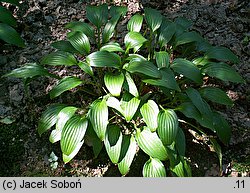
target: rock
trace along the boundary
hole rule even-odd
[[[9,114],[9,113],[11,110],[11,108],[4,105],[1,105],[0,103],[0,117],[2,117],[2,118]]]
[[[23,91],[19,85],[18,84],[14,85],[10,90],[9,93],[10,101],[13,102],[14,105],[17,106],[22,102],[23,96],[24,96]]]

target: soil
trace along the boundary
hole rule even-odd
[[[167,0],[163,1],[135,0],[120,1],[114,0],[113,4],[128,6],[128,18],[145,7],[151,7],[160,10],[162,14],[171,19],[178,17],[185,17],[193,22],[193,29],[201,33],[211,44],[229,48],[240,58],[240,63],[233,66],[242,76],[245,80],[246,84],[223,83],[222,87],[234,101],[234,107],[216,107],[223,115],[232,127],[232,137],[230,143],[227,147],[223,146],[223,176],[249,176],[250,166],[250,118],[249,114],[250,94],[250,18],[250,2],[246,0],[231,0],[227,1],[217,0]],[[13,78],[0,78],[0,176],[120,176],[117,167],[111,164],[107,155],[104,150],[95,160],[90,146],[84,145],[78,155],[68,164],[64,165],[62,161],[59,144],[51,144],[48,139],[48,133],[40,137],[37,132],[37,123],[41,114],[48,104],[49,98],[47,94],[54,82],[50,79],[40,78],[34,81],[25,89],[22,80]],[[71,21],[85,18],[85,8],[88,3],[97,4],[97,1],[71,0],[30,0],[21,2],[21,8],[10,7],[18,21],[18,31],[25,41],[26,47],[22,49],[5,44],[0,52],[0,77],[8,72],[25,64],[39,61],[44,55],[54,50],[50,45],[53,41],[65,39],[66,33],[65,24]],[[190,161],[194,176],[220,176],[217,157],[205,140],[193,136],[192,131],[187,133],[187,157]],[[129,176],[142,176],[142,166],[148,158],[141,151],[133,163]],[[75,104],[88,103],[87,99],[74,98],[74,94],[70,94],[56,102],[66,101],[70,103],[77,100]],[[52,169],[49,159],[52,151],[59,157],[57,169]],[[58,68],[56,72],[62,76],[67,73],[65,68]],[[122,24],[121,29],[126,25],[126,21]]]

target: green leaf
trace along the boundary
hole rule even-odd
[[[94,157],[95,158],[97,158],[100,153],[102,149],[103,145],[102,141],[100,140],[95,132],[92,127],[91,124],[88,124],[88,127],[84,138],[84,142],[88,145],[93,147]]]
[[[15,29],[8,25],[4,23],[0,23],[0,39],[1,39],[6,42],[10,44],[11,44],[21,47],[25,47],[25,44],[23,40],[20,36],[16,31]]]
[[[157,132],[160,138],[164,145],[171,145],[176,138],[179,128],[178,118],[174,110],[170,109],[167,110],[163,109],[165,110],[161,110],[158,115],[158,125]]]
[[[28,78],[32,78],[36,76],[53,76],[53,75],[49,73],[47,69],[43,68],[42,66],[35,63],[28,63],[24,66],[13,70],[9,73],[4,75],[3,77],[9,77],[24,78],[24,79]]]
[[[0,22],[2,22],[9,25],[13,27],[16,27],[17,25],[17,24],[16,20],[10,11],[4,7],[0,6]]]
[[[119,44],[114,42],[109,42],[111,43],[108,43],[101,47],[100,50],[101,51],[116,52],[123,52],[125,51],[121,48]]]
[[[170,66],[169,61],[169,54],[165,51],[161,51],[159,52],[155,52],[156,63],[159,69],[160,68],[164,68],[164,67],[168,68]]]
[[[158,105],[152,100],[148,100],[148,102],[143,105],[140,109],[141,114],[143,118],[143,119],[147,126],[152,132],[156,131],[156,130],[158,126],[157,119],[159,111]]]
[[[114,53],[110,53],[105,51],[96,51],[98,52],[94,52],[87,56],[86,59],[87,63],[91,66],[98,67],[112,67],[119,68],[121,63],[121,60],[120,56]]]
[[[66,163],[67,163],[75,157],[75,156],[79,151],[83,144],[83,142],[81,142],[78,144],[77,145],[73,152],[69,155],[67,155],[63,153],[63,162]]]
[[[78,115],[75,115],[69,119],[63,128],[60,143],[61,149],[63,153],[64,154],[68,156],[72,153],[74,152],[74,150],[78,147],[79,143],[83,142],[83,138],[87,129],[88,124],[88,120],[84,117],[84,118]]]
[[[184,30],[186,30],[192,27],[193,24],[191,23],[193,22],[183,17],[178,17],[175,19],[175,23],[183,27]]]
[[[138,128],[135,136],[136,138],[136,140],[140,148],[147,154],[151,157],[153,158],[157,158],[160,160],[166,160],[168,157],[167,152],[162,142],[158,136],[156,132],[151,132],[149,128],[145,127],[144,128],[142,132],[141,132]]]
[[[83,33],[89,37],[93,38],[94,39],[95,37],[95,33],[93,27],[88,24],[84,22],[76,21],[78,22],[71,22],[69,23],[65,26],[66,28],[71,30],[72,31],[79,31]]]
[[[234,63],[239,63],[240,61],[236,55],[230,50],[228,48],[222,47],[211,47],[211,49],[210,49],[205,53],[205,57],[209,59],[215,59],[217,60],[226,62],[227,61]]]
[[[162,68],[161,70],[160,68],[161,78],[159,79],[144,79],[143,82],[153,85],[158,86],[164,87],[166,88],[175,90],[180,91],[180,89],[176,81],[174,74],[171,69],[167,68]]]
[[[46,65],[50,65],[54,66],[63,65],[68,66],[77,65],[77,61],[73,54],[66,52],[58,51],[53,53],[46,55],[48,56],[43,57],[41,61],[41,64]]]
[[[20,6],[19,0],[0,0],[0,2],[4,2],[14,4],[12,5]]]
[[[103,4],[98,6],[87,5],[86,8],[86,16],[91,23],[95,25],[98,29],[100,29],[102,25],[106,23],[108,19],[108,8],[107,4]]]
[[[126,175],[129,172],[130,166],[133,160],[136,153],[136,147],[137,147],[135,139],[133,136],[125,136],[124,134],[123,138],[121,151],[119,160],[121,160],[118,164],[118,168],[120,172],[122,175]],[[121,158],[122,156],[122,160]]]
[[[131,32],[140,32],[142,26],[143,20],[143,16],[138,14],[137,14],[133,16],[132,16],[129,21],[127,25],[127,29]]]
[[[210,139],[211,144],[212,142],[213,148],[215,151],[218,157],[220,166],[220,171],[222,168],[222,152],[221,147],[217,141],[215,140],[217,139],[211,138]]]
[[[218,88],[212,87],[204,87],[205,88],[201,88],[199,91],[202,97],[213,102],[220,104],[231,106],[233,105],[233,101],[229,98],[225,92]]]
[[[126,90],[131,94],[136,97],[139,97],[139,94],[136,86],[135,83],[132,78],[129,72],[126,72],[125,74],[124,89]]]
[[[151,31],[154,32],[161,26],[162,20],[162,16],[159,11],[158,11],[154,9],[149,8],[145,8],[145,18],[147,23],[150,28]]]
[[[116,125],[109,125],[107,128],[106,134],[104,142],[105,147],[110,159],[113,162],[111,163],[117,164],[119,160],[122,144],[122,140],[123,136],[120,127]]]
[[[104,81],[105,85],[109,91],[113,96],[120,96],[121,91],[124,80],[124,77],[123,73],[121,73],[117,75],[112,74],[110,73],[106,73],[104,77]]]
[[[127,122],[131,121],[131,120],[136,112],[139,106],[140,102],[139,98],[133,97],[128,93],[124,93],[122,98],[121,101],[121,107],[123,115],[125,118]]]
[[[72,45],[80,54],[84,55],[89,54],[90,50],[90,45],[88,37],[82,32],[76,31],[74,32],[70,32],[68,35],[68,39]]]
[[[59,104],[53,104],[45,111],[43,113],[38,123],[38,129],[37,129],[40,136],[45,132],[51,128],[57,121],[59,112],[65,107],[65,105]]]
[[[226,145],[229,143],[231,136],[231,128],[227,122],[220,114],[221,113],[215,112],[213,112],[213,124],[216,132],[220,140]]]
[[[197,32],[191,31],[193,32],[185,32],[182,34],[176,37],[175,42],[175,46],[179,46],[180,45],[189,43],[194,42],[199,42],[203,40],[203,39]]]
[[[192,176],[190,167],[189,166],[186,161],[185,159],[184,161],[182,161],[171,170],[179,177],[190,177]]]
[[[78,66],[85,72],[91,76],[95,75],[94,74],[91,66],[85,62],[79,61]]]
[[[244,81],[242,77],[230,66],[224,63],[214,63],[212,62],[207,64],[203,67],[202,72],[212,77],[215,77],[224,81],[229,81],[237,83],[244,83]]]
[[[57,85],[51,90],[49,94],[50,94],[50,98],[52,99],[60,95],[64,92],[71,89],[76,87],[80,85],[83,81],[78,78],[74,77],[73,77],[69,76],[71,77],[65,77],[59,81]]]
[[[165,46],[172,38],[175,33],[176,29],[176,27],[175,23],[174,23],[170,21],[163,20],[160,33],[158,43],[159,41],[160,47],[161,47]]]
[[[166,172],[165,168],[163,164],[159,159],[155,158],[151,158],[144,164],[143,169],[143,177],[166,177]]]
[[[102,41],[103,44],[106,43],[112,38],[115,31],[115,28],[119,19],[119,17],[114,17],[110,19],[109,22],[107,22],[103,30]]]
[[[175,142],[176,150],[177,150],[179,155],[184,157],[185,156],[186,146],[186,142],[185,135],[182,129],[180,128],[179,127]]]
[[[73,54],[75,53],[79,53],[78,52],[72,45],[69,41],[61,40],[56,42],[55,42],[51,44],[51,46],[61,51],[65,52],[69,52]]]
[[[187,60],[179,58],[178,58],[174,60],[172,65],[171,66],[172,69],[176,72],[180,74],[182,74],[186,77],[192,80],[196,83],[198,84],[202,84],[202,82],[203,82],[201,73],[198,67],[197,67],[191,62]]]
[[[138,51],[138,49],[148,40],[146,39],[138,32],[130,32],[128,33],[127,33],[124,39],[125,44],[126,48],[126,50],[128,50],[132,48],[134,49],[134,53]]]
[[[116,98],[112,96],[110,96],[107,100],[107,106],[115,109],[122,114],[123,114],[123,110],[122,110],[120,101]]]
[[[190,87],[191,88],[186,89],[186,91],[187,95],[195,106],[200,112],[202,114],[207,115],[211,114],[211,109],[210,109],[202,98],[199,92],[195,89]]]
[[[65,124],[75,113],[77,109],[78,108],[71,106],[69,106],[64,108],[59,112],[56,124],[56,129],[54,130],[52,130],[51,134],[49,139],[51,143],[54,143],[60,140],[61,138],[61,133],[63,128]]]
[[[104,140],[107,127],[108,123],[108,107],[105,99],[102,100],[98,99],[91,104],[91,105],[90,109],[88,113],[88,117],[91,122],[93,128],[97,135],[100,139],[102,141]]]
[[[131,60],[128,64],[129,65],[124,65],[124,68],[128,71],[132,73],[139,73],[152,77],[156,78],[160,78],[161,76],[160,71],[158,69],[152,62],[148,61]]]
[[[121,16],[125,16],[127,12],[128,8],[125,6],[111,6],[110,11],[111,18],[116,17],[117,17],[117,15]]]

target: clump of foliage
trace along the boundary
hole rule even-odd
[[[20,47],[24,47],[25,45],[23,40],[14,28],[17,27],[17,23],[16,20],[10,11],[5,7],[1,5],[1,1],[2,2],[10,3],[16,6],[20,6],[20,4],[18,0],[0,0],[0,39],[6,42],[7,43],[15,45]]]
[[[55,76],[46,70],[45,65],[56,66],[78,66],[90,81],[83,80],[75,76],[62,77],[49,93],[51,99],[57,98],[70,89],[77,88],[88,93],[91,88],[93,93],[93,102],[87,106],[69,106],[65,104],[52,104],[43,114],[38,125],[38,133],[41,135],[52,128],[49,140],[53,143],[60,142],[64,163],[69,162],[79,151],[85,140],[93,146],[94,154],[96,158],[104,146],[112,162],[117,165],[122,176],[127,174],[138,149],[142,150],[149,156],[149,160],[145,163],[142,172],[144,177],[155,177],[166,176],[168,171],[174,176],[191,176],[191,171],[185,156],[186,143],[182,125],[187,124],[200,133],[213,136],[210,140],[219,156],[221,164],[222,155],[218,140],[226,145],[230,141],[231,128],[221,114],[210,107],[209,102],[232,106],[233,103],[223,90],[214,87],[204,86],[204,82],[208,77],[242,84],[243,78],[229,65],[240,61],[228,48],[212,46],[195,31],[190,31],[191,23],[183,18],[178,18],[172,21],[161,15],[159,11],[146,7],[143,14],[136,14],[127,22],[127,32],[122,43],[118,42],[116,27],[121,18],[125,16],[128,8],[112,6],[110,8],[105,4],[97,6],[86,6],[86,16],[90,23],[77,21],[68,23],[65,27],[70,30],[67,35],[67,40],[63,40],[52,43],[51,45],[58,50],[47,55],[38,63],[28,64],[5,75],[22,78],[29,80],[38,76]]]

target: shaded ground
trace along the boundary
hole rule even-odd
[[[38,119],[48,103],[49,98],[44,91],[48,92],[53,82],[48,79],[41,78],[31,83],[27,94],[25,92],[22,81],[18,79],[9,78],[0,80],[0,120],[7,117],[12,124],[0,124],[0,176],[120,176],[116,167],[111,164],[104,150],[98,158],[93,160],[92,148],[84,145],[78,155],[67,166],[62,163],[59,144],[53,145],[48,142],[49,133],[39,137],[36,130]],[[172,18],[183,16],[193,21],[194,29],[198,31],[213,44],[227,47],[233,50],[241,60],[240,64],[234,67],[246,79],[246,84],[222,84],[223,88],[235,102],[234,108],[216,107],[222,113],[232,126],[233,134],[229,147],[223,147],[223,165],[233,170],[232,175],[250,175],[246,170],[250,171],[250,122],[249,113],[250,89],[249,85],[250,81],[250,34],[250,5],[249,1],[214,1],[192,1],[182,0],[157,2],[144,0],[140,4],[135,0],[128,0],[128,4],[129,16],[146,6],[159,9],[166,17]],[[19,30],[26,42],[27,48],[19,49],[6,45],[0,53],[0,76],[26,63],[39,61],[44,54],[53,51],[49,44],[56,40],[61,40],[65,38],[66,31],[63,27],[66,23],[73,20],[84,19],[86,1],[70,0],[65,1],[53,0],[30,0],[22,4],[23,8],[15,13],[19,19]],[[215,153],[211,151],[205,141],[193,136],[188,132],[187,156],[191,161],[194,176],[213,176],[218,175],[218,161]],[[141,152],[135,160],[128,176],[141,176],[142,166],[148,158]],[[80,104],[88,100],[69,94],[59,99],[69,103],[75,102]],[[48,159],[52,150],[59,157],[57,169],[52,170]],[[65,75],[66,69],[57,69],[60,75]],[[127,24],[125,22],[121,28]]]

